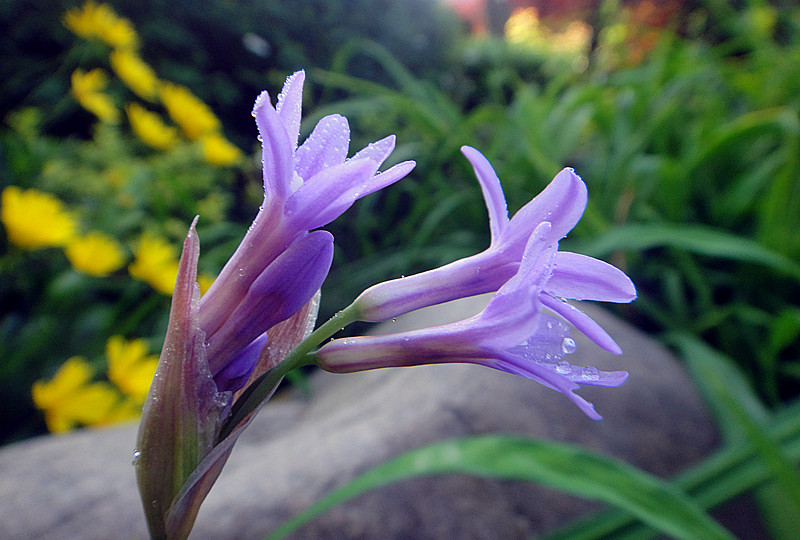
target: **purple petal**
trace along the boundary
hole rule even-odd
[[[482,319],[487,320],[496,318],[503,319],[508,319],[509,315],[521,310],[526,312],[526,316],[532,317],[538,310],[538,295],[549,277],[552,270],[552,262],[557,244],[548,245],[547,241],[551,231],[551,223],[543,222],[536,227],[529,239],[516,274],[499,289],[482,313]],[[532,303],[534,307],[530,314],[521,307]]]
[[[508,222],[508,212],[506,202],[499,179],[489,161],[477,150],[468,146],[462,146],[461,150],[473,166],[476,175],[480,183],[481,189],[488,209],[492,244],[497,241]]]
[[[302,91],[305,78],[305,74],[302,70],[296,72],[287,78],[280,94],[277,99],[276,111],[284,123],[288,137],[293,149],[297,147],[298,140],[301,121],[302,107]]]
[[[268,338],[267,333],[263,333],[246,347],[214,377],[217,387],[222,391],[236,392],[247,382],[257,363],[261,352],[267,342]]]
[[[610,336],[599,325],[583,312],[577,308],[566,302],[553,297],[543,292],[539,297],[542,304],[554,312],[573,325],[602,348],[614,354],[621,354],[622,350]]]
[[[350,132],[347,119],[340,115],[334,114],[325,117],[320,120],[309,137],[297,150],[295,154],[295,170],[300,177],[306,181],[326,168],[338,165],[344,162],[348,152]]]
[[[553,296],[581,300],[591,300],[626,303],[636,298],[636,289],[632,282],[625,273],[613,266],[603,261],[587,256],[569,252],[557,252],[555,262],[555,266],[552,276],[544,289]]]
[[[372,183],[377,166],[372,160],[361,159],[347,161],[341,164],[321,170],[318,174],[306,180],[289,199],[285,207],[285,213],[288,219],[292,220],[294,227],[298,229],[310,230],[326,225],[338,217],[359,198],[379,188]]]
[[[548,366],[539,364],[520,362],[515,359],[508,359],[504,361],[497,361],[489,367],[534,380],[547,387],[562,393],[580,408],[583,413],[595,420],[601,420],[602,416],[597,413],[593,404],[573,392],[581,386],[564,376],[559,374]]]
[[[259,130],[262,147],[263,179],[266,196],[275,197],[282,201],[289,197],[291,181],[293,177],[293,146],[290,140],[283,122],[271,104],[269,94],[265,91],[260,94],[255,103],[253,113]]]
[[[386,160],[393,150],[395,146],[395,135],[390,135],[378,141],[369,144],[354,155],[351,159],[370,159],[376,162],[379,166]]]
[[[514,215],[504,235],[503,242],[508,243],[525,242],[531,230],[544,220],[553,223],[552,235],[553,241],[558,241],[565,236],[579,221],[585,209],[587,202],[587,190],[585,185],[572,169],[567,168],[559,172],[543,191]]]
[[[245,297],[220,329],[208,338],[208,356],[212,371],[215,375],[223,369],[252,341],[276,324],[290,317],[305,305],[320,287],[329,270],[333,253],[333,236],[325,231],[316,231],[298,240],[273,261],[252,284]]]

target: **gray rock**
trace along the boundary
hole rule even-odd
[[[586,418],[567,398],[531,381],[477,366],[455,365],[394,369],[346,375],[314,374],[310,379],[314,397],[307,399],[294,392],[269,404],[240,439],[224,471],[200,511],[192,538],[259,538],[354,476],[407,450],[444,439],[484,433],[502,433],[575,443],[619,458],[662,477],[670,477],[701,459],[717,444],[717,434],[705,408],[679,363],[657,343],[602,310],[586,309],[615,338],[626,353],[622,356],[609,355],[580,335],[574,335],[579,348],[570,361],[607,370],[626,369],[632,374],[624,386],[616,389],[584,387],[579,393],[594,403],[606,420],[598,422]],[[25,441],[0,450],[0,539],[146,538],[146,531],[131,464],[136,428],[131,426]],[[597,508],[595,504],[527,483],[451,475],[409,480],[375,490],[332,509],[298,531],[293,538],[526,538],[554,529],[566,521]],[[431,309],[384,326],[388,332],[459,319],[478,311],[487,299],[477,298]]]

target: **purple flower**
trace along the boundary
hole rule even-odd
[[[456,299],[499,290],[518,270],[526,244],[534,230],[543,222],[551,223],[543,242],[553,246],[570,231],[581,218],[587,202],[587,189],[582,180],[569,168],[562,170],[541,193],[522,208],[509,221],[506,203],[499,180],[488,160],[474,148],[463,146],[462,151],[473,166],[480,183],[489,214],[491,241],[489,248],[478,254],[426,272],[378,284],[364,291],[354,303],[362,320],[374,322],[387,320],[420,308]],[[570,252],[555,252],[551,274],[537,294],[539,302],[579,329],[606,350],[619,354],[621,349],[604,330],[581,311],[561,299],[592,300],[628,303],[636,297],[635,287],[628,277],[618,269],[600,260]]]
[[[221,471],[237,439],[291,367],[284,361],[288,353],[310,334],[316,319],[320,286],[328,273],[333,253],[333,235],[316,229],[331,222],[361,197],[399,180],[413,168],[414,162],[404,162],[380,173],[378,169],[394,148],[394,136],[377,141],[348,159],[349,128],[346,119],[336,114],[322,118],[307,140],[298,148],[304,72],[298,72],[288,78],[274,108],[265,92],[257,98],[253,111],[262,141],[265,197],[255,221],[211,288],[201,299],[196,281],[199,244],[194,221],[184,243],[165,343],[144,409],[137,442],[136,474],[152,537],[186,538],[200,505]],[[258,384],[246,384],[263,374]]]
[[[298,147],[304,74],[300,70],[288,78],[274,108],[266,91],[257,98],[253,110],[262,146],[264,201],[252,225],[234,254],[200,302],[199,322],[208,342],[208,360],[211,371],[221,388],[234,391],[248,379],[268,338],[265,334],[275,324],[289,317],[309,301],[320,286],[328,270],[332,255],[332,236],[324,231],[308,232],[332,222],[357,200],[402,178],[414,167],[414,162],[403,162],[379,174],[378,169],[394,149],[394,135],[369,145],[348,159],[349,129],[346,118],[335,114],[322,118],[304,143]]]
[[[518,264],[516,273],[499,289],[485,309],[474,317],[458,322],[437,327],[388,335],[331,340],[316,353],[316,362],[325,370],[340,373],[387,367],[419,365],[441,363],[474,363],[529,378],[563,393],[591,418],[601,419],[593,405],[574,393],[582,384],[598,386],[619,386],[627,379],[627,372],[602,372],[593,367],[576,367],[562,358],[575,350],[575,343],[569,336],[569,329],[562,321],[541,311],[542,295],[549,297],[548,290],[555,286],[560,291],[570,286],[559,283],[571,275],[558,276],[559,255],[556,242],[552,241],[554,228],[550,221],[542,221],[532,232]],[[577,277],[574,291],[580,294],[589,283],[597,281],[600,288],[614,288],[624,275],[619,271],[612,283],[594,276],[587,280]]]

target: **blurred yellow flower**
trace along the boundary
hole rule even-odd
[[[141,237],[134,254],[135,260],[128,268],[130,275],[136,279],[147,282],[156,290],[167,295],[172,295],[178,270],[178,262],[175,247],[169,244],[165,239],[146,233]]]
[[[112,238],[100,232],[93,231],[84,236],[75,238],[66,245],[65,253],[72,266],[79,271],[93,276],[104,277],[123,266],[125,259],[125,255],[121,246]]]
[[[138,138],[150,146],[160,150],[168,150],[174,147],[179,141],[179,137],[177,129],[164,123],[159,115],[150,111],[136,103],[130,103],[126,108],[127,115],[133,131]]]
[[[189,139],[196,140],[204,135],[220,130],[220,121],[207,105],[185,87],[169,83],[161,83],[160,88],[160,94],[161,100],[171,118],[184,132]]]
[[[35,406],[44,412],[47,428],[54,433],[63,433],[72,429],[78,425],[97,425],[104,424],[119,398],[119,394],[108,384],[99,382],[89,383],[94,371],[83,358],[75,356],[69,359],[61,366],[52,379],[35,381],[32,388],[32,396]]]
[[[158,361],[158,356],[148,354],[148,345],[146,340],[142,339],[126,340],[121,336],[112,336],[108,341],[106,347],[106,354],[108,361],[108,378],[134,403],[138,404],[140,408],[147,396]]]
[[[92,1],[88,1],[80,8],[74,8],[67,11],[63,19],[65,26],[77,35],[85,39],[98,38],[115,48],[135,48],[138,43],[138,37],[132,24],[128,19],[119,17],[109,5],[104,3],[98,4]]]
[[[86,72],[78,68],[71,75],[72,93],[81,106],[95,115],[102,121],[113,123],[119,121],[119,112],[110,96],[103,92],[108,82],[108,78],[102,69],[96,68]]]
[[[201,140],[201,144],[204,158],[206,162],[212,165],[222,167],[234,165],[240,161],[243,155],[240,149],[227,140],[224,136],[217,132],[203,136]]]
[[[66,245],[75,235],[77,225],[75,217],[67,210],[62,202],[50,194],[33,189],[23,190],[15,186],[8,186],[3,190],[1,198],[0,217],[10,241],[21,248],[32,249]]]
[[[118,49],[110,52],[110,63],[113,70],[128,87],[141,98],[152,101],[157,96],[158,79],[153,69],[134,51],[130,49]]]

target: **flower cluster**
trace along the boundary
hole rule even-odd
[[[106,354],[108,364],[107,381],[94,381],[94,370],[84,358],[76,356],[69,359],[61,366],[51,379],[35,381],[32,390],[32,396],[35,406],[43,411],[48,429],[54,433],[64,433],[78,426],[101,426],[122,421],[129,421],[138,418],[157,364],[157,357],[148,353],[147,343],[143,339],[126,340],[120,336],[113,336],[107,341]]]
[[[485,251],[434,270],[378,284],[364,291],[352,304],[314,331],[319,290],[333,258],[333,236],[322,229],[361,197],[396,182],[412,170],[414,162],[405,162],[378,172],[394,148],[393,135],[373,143],[348,158],[349,130],[347,119],[335,114],[322,118],[302,145],[298,145],[304,72],[289,76],[274,106],[266,91],[257,98],[253,111],[262,145],[264,200],[250,229],[209,290],[202,297],[196,282],[200,243],[193,222],[184,243],[164,346],[144,410],[136,451],[137,479],[153,537],[186,537],[205,495],[216,480],[238,436],[289,371],[312,362],[331,372],[350,372],[377,368],[451,362],[475,363],[526,377],[563,393],[591,418],[600,419],[592,405],[574,393],[581,385],[618,386],[626,380],[626,372],[602,372],[593,367],[578,367],[563,359],[575,349],[567,323],[571,323],[607,351],[622,352],[605,331],[566,299],[630,302],[636,295],[634,286],[623,272],[604,262],[578,254],[558,251],[558,243],[581,219],[587,200],[587,187],[571,169],[562,170],[547,188],[510,219],[500,182],[488,160],[474,148],[462,148],[478,176],[489,212],[491,244]],[[495,294],[480,315],[453,324],[384,336],[363,336],[325,341],[344,326],[356,320],[379,322],[426,306],[488,292]]]
[[[333,236],[319,229],[335,219],[360,198],[402,178],[413,168],[414,162],[403,162],[382,172],[377,172],[394,148],[394,136],[377,141],[348,158],[349,128],[346,118],[335,114],[322,118],[304,143],[298,146],[304,73],[298,72],[288,78],[274,106],[265,91],[257,98],[253,111],[262,144],[264,200],[250,229],[207,293],[201,297],[196,282],[199,241],[192,223],[181,257],[164,348],[145,407],[137,447],[137,475],[152,535],[181,537],[188,533],[200,503],[224,464],[238,435],[253,416],[253,409],[238,417],[234,412],[261,390],[271,394],[281,377],[268,385],[246,384],[262,375],[275,374],[274,368],[309,334],[316,318],[318,291],[328,272],[333,254]],[[164,481],[164,471],[173,471],[168,480]]]
[[[189,141],[198,141],[201,155],[206,162],[216,167],[229,167],[239,164],[243,157],[242,152],[222,134],[220,121],[209,107],[187,88],[159,79],[152,67],[144,61],[137,51],[139,43],[135,29],[128,19],[118,17],[110,6],[89,1],[82,8],[69,10],[64,17],[64,25],[83,39],[99,39],[112,47],[109,57],[110,66],[119,79],[137,96],[149,103],[160,103],[166,113]],[[113,97],[105,91],[109,81],[107,73],[102,68],[95,68],[87,72],[77,68],[72,74],[72,93],[81,106],[105,123],[117,123],[121,116]],[[132,132],[145,144],[160,151],[167,151],[175,147],[181,140],[178,129],[166,123],[160,114],[139,103],[129,102],[124,106]]]
[[[591,404],[573,393],[580,385],[619,386],[628,377],[626,372],[603,373],[592,367],[575,367],[562,358],[576,349],[565,321],[571,323],[604,349],[619,355],[622,350],[603,329],[566,299],[630,302],[637,296],[633,284],[623,272],[602,261],[574,253],[558,251],[558,242],[580,219],[587,201],[586,185],[570,168],[562,170],[543,192],[526,205],[509,221],[500,181],[486,158],[471,146],[461,149],[473,165],[481,185],[490,216],[491,244],[484,252],[427,272],[379,284],[368,289],[351,305],[359,319],[371,321],[386,320],[420,308],[459,298],[497,291],[485,309],[475,317],[445,326],[383,336],[360,337],[332,340],[316,353],[317,364],[330,372],[347,372],[378,368],[452,362],[475,363],[530,378],[564,393],[592,418],[601,419]],[[544,308],[559,317],[546,313]]]

